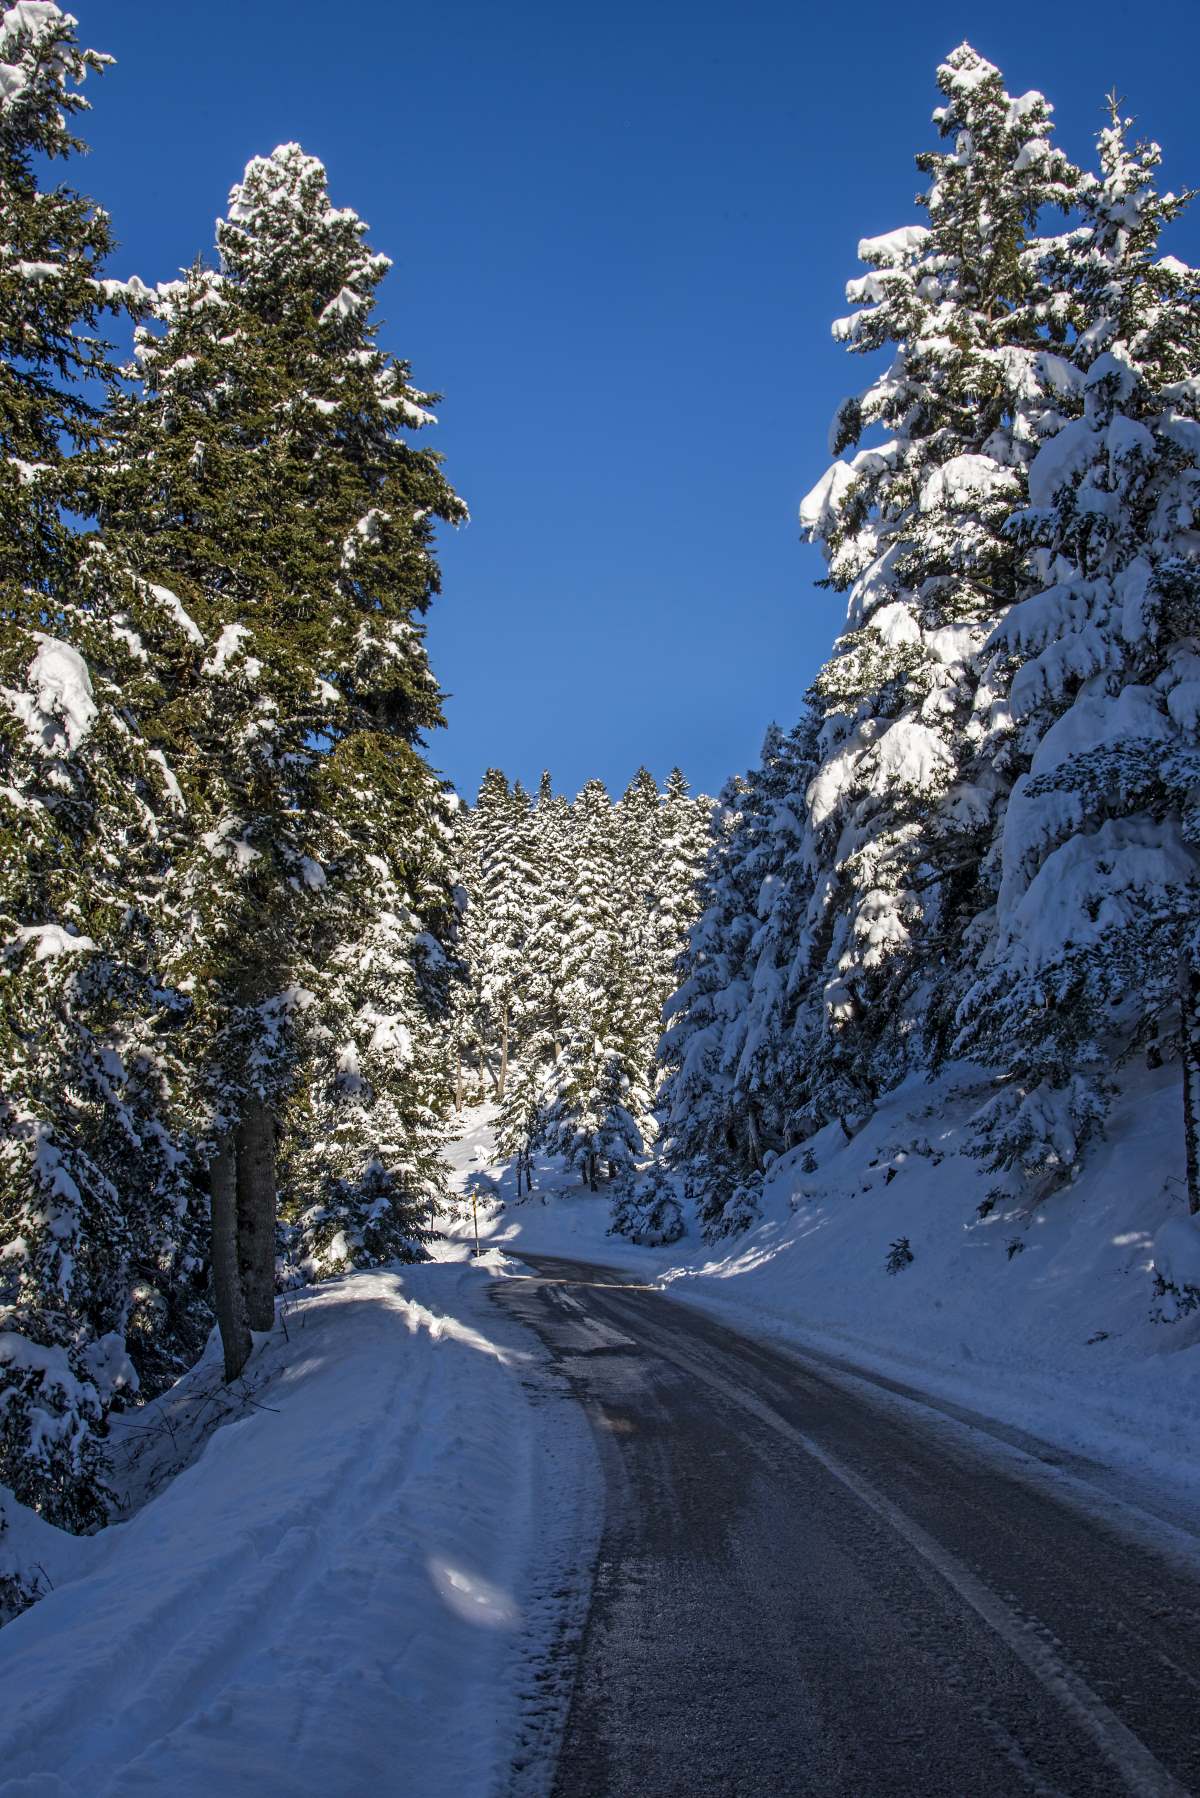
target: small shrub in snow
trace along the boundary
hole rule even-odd
[[[1006,1251],[1007,1259],[1010,1261],[1017,1255],[1023,1252],[1026,1246],[1024,1240],[1020,1237],[1013,1237],[1006,1243]]]
[[[1155,1273],[1153,1288],[1153,1299],[1150,1316],[1153,1322],[1171,1323],[1180,1321],[1186,1316],[1200,1307],[1200,1288],[1186,1285],[1178,1286],[1164,1279],[1160,1273]]]
[[[1153,1247],[1154,1284],[1151,1317],[1155,1322],[1176,1322],[1200,1307],[1200,1216],[1189,1215],[1170,1218],[1157,1233]]]
[[[758,1180],[748,1180],[738,1184],[734,1189],[719,1218],[705,1230],[705,1234],[710,1240],[740,1234],[759,1221],[761,1214],[761,1186]]]
[[[908,1237],[904,1236],[891,1243],[885,1265],[886,1271],[890,1276],[901,1271],[913,1262],[914,1256]]]
[[[670,1179],[659,1166],[653,1165],[614,1200],[610,1232],[627,1236],[634,1242],[648,1246],[666,1246],[679,1240],[685,1232],[682,1209]]]

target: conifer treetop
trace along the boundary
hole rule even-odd
[[[52,157],[62,157],[85,147],[69,130],[68,117],[90,109],[90,103],[78,89],[89,71],[99,72],[113,63],[113,57],[80,46],[75,35],[78,21],[49,0],[21,0],[0,12],[0,154],[7,158],[15,152],[26,166],[33,151]]]

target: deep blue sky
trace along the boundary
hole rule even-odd
[[[384,289],[387,346],[411,359],[416,381],[444,392],[435,439],[473,521],[443,542],[444,593],[429,618],[433,669],[452,698],[432,758],[470,795],[490,762],[531,783],[546,764],[567,791],[598,775],[619,790],[641,760],[663,775],[673,762],[708,790],[753,759],[770,718],[790,725],[841,621],[841,599],[814,586],[821,564],[797,539],[796,503],[824,468],[828,418],[866,371],[829,339],[859,238],[914,219],[915,151],[933,142],[934,67],[965,36],[1002,68],[1012,92],[1038,86],[1055,103],[1061,143],[1084,158],[1114,82],[1145,133],[1164,143],[1166,180],[1200,185],[1200,0],[1091,0],[1084,9],[1028,0],[827,3],[823,0],[611,0],[589,7],[552,0],[354,0],[178,0],[150,9],[143,0],[74,1],[84,40],[117,56],[119,66],[92,90],[91,159],[75,176],[111,210],[122,248],[110,272],[163,279],[212,244],[212,222],[248,157],[293,137],[328,164],[334,201],[356,207],[397,266]],[[1200,201],[1170,248],[1200,260]]]

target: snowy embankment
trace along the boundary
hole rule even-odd
[[[489,1211],[482,1233],[512,1254],[544,1252],[637,1269],[680,1299],[717,1309],[734,1328],[794,1342],[1102,1462],[1130,1477],[1132,1492],[1158,1495],[1179,1513],[1200,1507],[1200,1309],[1170,1322],[1156,1319],[1174,1308],[1153,1298],[1155,1242],[1179,1256],[1178,1238],[1195,1230],[1185,1211],[1178,1069],[1133,1076],[1075,1182],[1032,1209],[1001,1202],[981,1219],[979,1209],[996,1179],[962,1151],[966,1121],[981,1102],[980,1083],[968,1068],[934,1083],[916,1079],[890,1096],[849,1144],[836,1124],[778,1162],[767,1185],[761,1222],[744,1234],[709,1246],[692,1234],[668,1248],[645,1249],[608,1234],[609,1197],[584,1193],[574,1176],[548,1164],[535,1176],[542,1191],[514,1205],[511,1170],[488,1165],[506,1203]],[[490,1112],[473,1112],[456,1158],[461,1182],[476,1153],[490,1157]],[[906,1237],[912,1258],[893,1275],[885,1271],[891,1245]]]
[[[224,1405],[215,1345],[185,1380],[135,1418],[141,1447],[123,1458],[137,1498],[158,1491],[131,1519],[80,1542],[16,1511],[7,1547],[41,1560],[56,1589],[0,1633],[0,1794],[7,1798],[162,1791],[183,1798],[285,1791],[292,1794],[407,1791],[425,1798],[462,1798],[491,1790],[519,1745],[522,1692],[560,1620],[562,1589],[585,1563],[592,1448],[582,1418],[546,1375],[538,1345],[487,1301],[502,1256],[466,1263],[445,1263],[356,1274],[293,1296],[274,1332],[259,1338],[233,1419],[211,1431],[212,1408]]]

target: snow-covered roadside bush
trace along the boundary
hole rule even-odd
[[[632,1180],[627,1189],[615,1197],[612,1209],[611,1231],[645,1246],[666,1246],[678,1241],[684,1234],[685,1227],[682,1206],[676,1192],[674,1179],[659,1165],[652,1164],[646,1171]]]
[[[1157,1321],[1174,1322],[1200,1308],[1200,1215],[1174,1216],[1160,1228],[1154,1239],[1152,1259],[1155,1277],[1153,1314]]]

